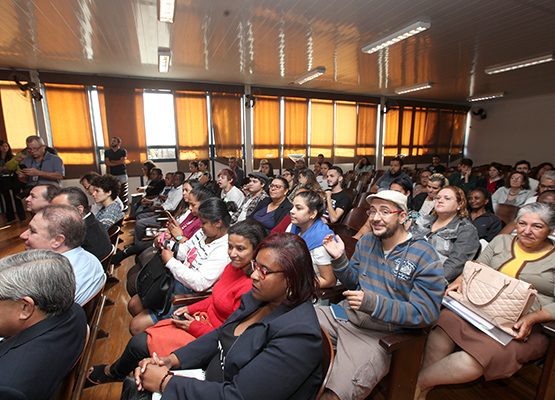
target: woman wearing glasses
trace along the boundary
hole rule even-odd
[[[206,299],[185,307],[181,307],[174,312],[171,319],[161,321],[144,332],[134,336],[130,340],[120,358],[111,365],[96,365],[90,369],[88,379],[94,384],[108,383],[121,380],[135,369],[141,359],[149,357],[154,353],[160,356],[167,356],[173,351],[191,342],[197,338],[217,328],[238,308],[241,301],[241,295],[249,291],[252,287],[252,282],[250,278],[252,267],[251,263],[256,247],[267,236],[264,227],[258,222],[251,220],[246,220],[236,224],[228,230],[228,254],[231,261],[225,268],[219,281],[214,285],[211,296]]]
[[[252,399],[281,399],[300,400],[315,399],[321,383],[322,339],[319,325],[312,302],[317,296],[316,278],[312,268],[308,248],[299,236],[286,233],[279,233],[264,239],[256,249],[251,291],[243,295],[240,307],[217,329],[162,358],[156,356],[142,360],[135,372],[135,380],[127,379],[122,397],[128,396],[127,390],[134,389],[163,392],[163,399],[193,398],[198,400],[231,398]],[[170,369],[187,369],[205,367],[205,381],[173,375]]]
[[[287,216],[292,206],[286,197],[289,189],[287,180],[283,177],[275,177],[269,187],[269,197],[260,202],[254,213],[253,218],[263,224],[266,229],[268,234]]]
[[[532,197],[535,193],[530,188],[529,179],[526,173],[517,171],[513,171],[509,176],[505,183],[505,187],[501,187],[493,194],[492,198],[493,204],[507,204],[519,207],[523,206],[528,198]]]
[[[445,277],[449,284],[461,274],[466,261],[473,259],[480,247],[477,230],[469,220],[465,195],[461,188],[450,186],[446,186],[438,192],[432,214],[419,216],[411,225],[409,232],[425,237],[434,248],[443,262]]]

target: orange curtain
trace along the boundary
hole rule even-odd
[[[301,154],[306,155],[307,143],[308,115],[308,99],[294,98],[285,97],[284,102],[284,157],[286,157],[290,154]]]
[[[324,100],[312,99],[311,104],[311,124],[310,157],[315,159],[321,152],[325,157],[325,158],[333,160],[334,138],[334,106],[332,100]]]
[[[461,153],[463,146],[466,123],[467,113],[459,111],[454,111],[454,117],[453,130],[451,148],[451,155],[455,155]]]
[[[104,95],[100,96],[101,89],[99,87],[99,98],[102,108],[102,99],[103,97],[105,113],[102,113],[106,120],[105,126],[108,128],[104,131],[105,143],[109,144],[109,138],[116,136],[122,139],[122,148],[127,149],[127,170],[129,176],[143,176],[142,163],[147,160],[145,127],[144,118],[143,91],[139,89],[104,87],[103,89]]]
[[[8,142],[14,152],[26,148],[26,139],[28,136],[37,135],[37,131],[33,103],[30,92],[22,92],[14,82],[0,81],[0,98],[2,106],[1,115],[3,122],[5,138]]]
[[[208,124],[207,115],[207,101],[205,92],[198,92],[176,91],[174,95],[177,136],[178,140],[178,169],[182,171],[189,171],[189,161],[209,158]]]
[[[216,93],[212,93],[211,99],[212,119],[216,152],[216,157],[230,157],[234,156],[241,159],[242,134],[241,117],[241,95],[237,94]]]
[[[65,178],[70,179],[77,178],[89,171],[98,169],[96,158],[90,111],[87,88],[80,85],[65,85],[45,84],[45,91],[53,146],[64,162],[66,174]]]
[[[438,141],[437,139],[438,147],[438,153],[441,155],[445,154],[449,154],[449,151],[451,143],[451,139],[453,132],[453,124],[454,116],[452,110],[445,110],[441,109],[439,118]]]
[[[4,120],[2,103],[1,94],[0,96],[0,140],[8,141],[7,140],[7,134]],[[1,87],[0,89],[1,91]]]
[[[399,108],[391,108],[386,115],[386,120],[384,138],[384,156],[396,156],[399,151],[399,122],[400,112]]]
[[[358,108],[356,155],[359,156],[375,156],[376,136],[377,112],[377,106],[363,103],[359,103]]]
[[[255,166],[260,159],[276,159],[280,157],[280,102],[279,97],[271,96],[256,96],[256,103],[253,109],[253,156],[255,160]]]
[[[425,129],[423,142],[425,150],[423,154],[428,155],[433,155],[438,153],[437,144],[437,137],[439,114],[439,110],[435,109],[428,109]]]
[[[355,102],[336,101],[335,142],[335,146],[334,151],[335,155],[334,160],[335,163],[349,162],[353,162],[355,157],[357,137],[357,106]]]

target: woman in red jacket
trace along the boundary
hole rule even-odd
[[[237,308],[241,301],[241,295],[249,291],[252,287],[251,274],[251,261],[256,248],[266,235],[266,231],[263,225],[254,220],[245,220],[234,225],[228,230],[229,240],[229,246],[228,253],[231,261],[226,267],[219,281],[214,285],[211,296],[206,299],[191,305],[176,310],[171,319],[164,320],[142,333],[131,338],[120,358],[111,365],[100,364],[92,367],[89,371],[88,380],[93,384],[99,384],[120,381],[137,367],[139,361],[150,356],[155,353],[159,356],[167,356],[173,351],[220,326]]]

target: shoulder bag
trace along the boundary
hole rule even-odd
[[[487,320],[512,336],[516,336],[517,332],[513,330],[513,326],[521,317],[529,312],[537,296],[537,290],[529,283],[511,277],[484,264],[469,260],[465,265],[463,273],[462,294],[450,291],[448,294]]]
[[[136,285],[138,294],[144,308],[152,309],[157,316],[166,315],[169,311],[172,304],[172,299],[175,282],[173,275],[166,267],[160,255],[156,253],[149,262],[142,268],[137,277]]]

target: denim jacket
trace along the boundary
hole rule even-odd
[[[480,247],[477,230],[469,220],[465,218],[461,218],[457,216],[444,227],[432,233],[432,225],[438,217],[429,215],[425,215],[417,218],[412,224],[409,230],[412,233],[417,233],[424,237],[433,247],[439,255],[443,263],[445,278],[449,283],[456,279],[462,272],[464,265],[468,260],[472,260]]]

